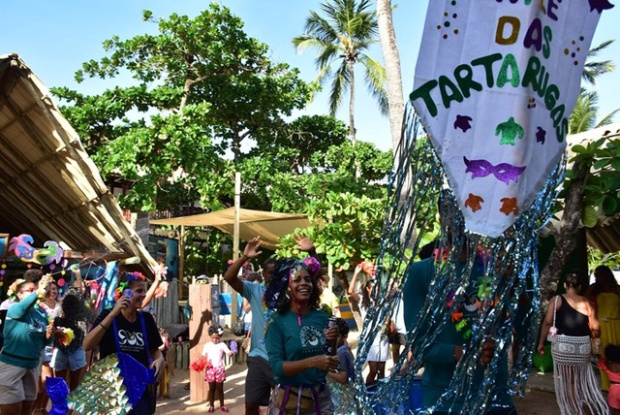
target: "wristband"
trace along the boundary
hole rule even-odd
[[[103,326],[103,323],[100,323],[99,326],[100,326],[106,331],[108,330],[108,326],[107,328],[104,324]]]

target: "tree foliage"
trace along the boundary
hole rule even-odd
[[[290,121],[291,112],[304,108],[316,87],[299,79],[297,70],[270,60],[268,46],[247,36],[243,30],[243,22],[224,7],[213,4],[194,18],[174,14],[165,19],[155,19],[149,11],[144,12],[144,22],[157,25],[157,32],[124,39],[115,36],[104,42],[105,57],[85,62],[75,77],[80,82],[100,78],[120,84],[90,96],[63,87],[52,90],[65,104],[61,109],[80,135],[87,150],[108,182],[120,183],[125,189],[118,199],[123,208],[148,211],[167,210],[180,214],[183,206],[195,206],[196,200],[207,210],[233,205],[234,171],[242,174],[242,207],[310,214],[313,223],[312,234],[321,250],[335,261],[345,262],[345,258],[369,257],[377,249],[385,200],[385,181],[392,162],[390,152],[380,152],[374,145],[360,142],[355,148],[347,139],[348,127],[330,115],[303,116]],[[221,261],[219,247],[224,239],[219,232],[186,231],[187,269],[194,273],[211,272]],[[129,85],[120,86],[127,75],[132,75]],[[355,172],[358,162],[361,180],[356,180]],[[249,145],[240,149],[245,139]],[[333,244],[340,240],[340,249]]]
[[[62,109],[83,138],[89,152],[106,177],[119,176],[133,184],[128,193],[120,198],[124,207],[149,211],[170,207],[162,205],[162,193],[182,194],[186,190],[185,199],[199,198],[205,207],[214,208],[222,205],[221,195],[232,195],[234,164],[223,156],[230,150],[238,159],[241,141],[267,135],[286,127],[285,119],[293,110],[304,108],[314,89],[299,78],[297,69],[291,69],[287,64],[270,62],[267,45],[247,36],[243,29],[243,22],[226,8],[213,3],[196,18],[174,14],[167,19],[155,20],[150,11],[145,11],[143,20],[157,24],[158,33],[141,35],[124,41],[115,36],[104,42],[106,57],[84,63],[76,75],[78,82],[90,78],[113,78],[127,71],[134,78],[135,86],[111,88],[96,96],[86,96],[65,88],[57,88],[52,92],[69,104]],[[170,200],[171,206],[185,200]]]
[[[351,263],[367,259],[372,260],[376,259],[379,249],[381,240],[381,232],[386,210],[386,198],[376,198],[372,199],[366,196],[358,196],[348,193],[327,192],[324,198],[314,200],[310,203],[308,213],[312,225],[301,232],[314,241],[318,254],[324,254],[328,262],[337,267],[348,269]],[[290,235],[282,239],[283,248],[276,253],[281,257],[299,257],[301,253],[296,246],[294,235]]]
[[[585,226],[592,227],[598,224],[601,219],[615,216],[620,210],[620,137],[609,138],[602,138],[583,145],[576,145],[571,148],[575,154],[570,162],[590,166],[591,172],[587,177],[583,186],[584,190],[582,221]],[[569,171],[566,176],[570,187],[575,176],[575,171]]]

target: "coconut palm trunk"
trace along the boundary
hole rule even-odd
[[[356,141],[355,116],[355,83],[354,62],[351,58],[347,64],[349,67],[350,84],[349,85],[350,91],[349,114],[349,132],[351,144],[354,151],[355,179],[358,180],[361,176],[360,165],[355,153]]]
[[[377,0],[377,17],[380,39],[386,74],[387,95],[389,111],[390,128],[392,139],[392,148],[395,152],[401,137],[404,107],[404,102],[402,86],[402,79],[400,59],[393,24],[391,0]]]

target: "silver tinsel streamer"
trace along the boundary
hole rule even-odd
[[[420,367],[425,349],[432,345],[444,324],[452,324],[451,317],[456,308],[446,306],[449,293],[467,287],[473,269],[477,266],[489,285],[485,292],[485,299],[476,320],[470,324],[471,333],[466,343],[463,356],[457,365],[450,385],[437,404],[453,413],[467,414],[484,413],[492,400],[491,391],[498,388],[513,396],[523,394],[538,333],[540,301],[538,294],[538,260],[537,251],[538,233],[550,219],[559,186],[562,182],[565,161],[560,162],[528,210],[521,213],[518,221],[499,238],[489,238],[464,231],[464,219],[447,184],[441,163],[428,139],[417,137],[421,125],[409,102],[406,108],[402,139],[395,156],[395,166],[390,176],[388,206],[377,265],[377,284],[372,294],[377,306],[370,309],[364,322],[355,364],[356,376],[355,387],[364,414],[374,414],[377,409],[385,413],[410,413],[405,403],[416,372]],[[436,261],[434,275],[416,328],[408,333],[408,341],[391,375],[379,382],[373,393],[369,395],[361,373],[373,340],[380,335],[388,318],[401,297],[401,288],[406,282],[408,266],[417,252],[419,241],[417,237],[431,230],[438,219],[433,215],[439,203],[441,228],[437,246],[444,247],[451,241],[443,261]],[[478,362],[482,345],[488,337],[495,341],[495,352],[491,363],[485,367],[483,377],[474,377],[474,373],[481,370]],[[495,384],[499,369],[507,364],[509,352],[511,359],[506,385]],[[467,253],[465,264],[458,267],[464,249]],[[412,355],[412,362],[405,364],[410,351]],[[425,413],[432,413],[435,408],[427,408]]]

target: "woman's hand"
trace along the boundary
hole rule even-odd
[[[128,297],[123,295],[117,300],[115,305],[110,313],[114,316],[118,316],[120,313],[122,309],[129,307],[131,303],[131,299]]]
[[[540,356],[541,354],[541,356],[545,354],[545,349],[544,344],[539,344],[537,348],[537,350],[539,354]]]
[[[333,340],[337,338],[339,333],[339,330],[337,326],[335,326],[333,327],[324,329],[323,332],[327,340]]]
[[[334,356],[324,355],[318,355],[308,358],[309,362],[309,368],[316,368],[323,371],[334,371],[338,367],[339,363],[338,359]]]
[[[315,247],[312,241],[307,236],[303,235],[295,235],[295,241],[298,245],[298,246],[301,251],[308,252],[315,248]]]
[[[161,378],[166,364],[165,360],[162,355],[162,357],[155,359],[150,366],[151,369],[155,367],[155,378],[158,383]]]
[[[54,334],[55,330],[54,325],[52,324],[48,324],[46,328],[46,339],[51,339]]]
[[[353,276],[356,277],[358,276],[361,271],[362,273],[363,265],[364,267],[364,262],[360,262],[355,268]]]

